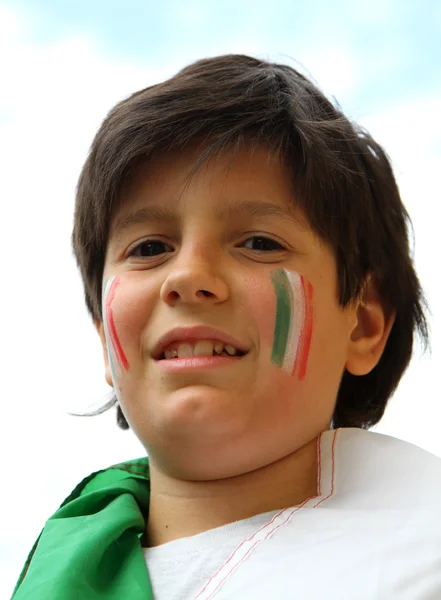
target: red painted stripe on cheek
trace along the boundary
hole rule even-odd
[[[301,356],[304,340],[305,326],[304,322],[300,331],[295,358],[292,371],[290,376],[294,376],[299,362],[301,360]],[[303,297],[302,300],[303,309],[305,312],[305,318],[306,316],[306,304],[307,300],[305,294],[305,281],[303,275],[300,276],[301,286],[301,292]],[[294,311],[298,310],[297,304],[295,300],[294,307]]]
[[[116,327],[114,322],[113,311],[111,305],[114,299],[116,291],[116,288],[119,284],[119,278],[116,278],[113,283],[110,290],[106,301],[107,315],[109,327],[113,342],[118,354],[119,359],[122,364],[127,371],[129,368],[129,364],[122,347],[117,334]]]
[[[306,284],[307,288],[305,295],[305,318],[304,337],[302,347],[302,351],[301,362],[299,368],[299,375],[298,373],[299,380],[303,380],[306,373],[311,343],[313,322],[313,289],[311,283],[307,282]]]

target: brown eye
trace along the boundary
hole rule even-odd
[[[269,238],[262,236],[253,236],[249,238],[243,243],[245,244],[250,241],[255,242],[255,247],[249,249],[261,252],[267,252],[284,250],[284,247],[279,243]]]
[[[144,240],[135,247],[129,254],[129,256],[142,257],[152,257],[164,253],[164,248],[168,246],[163,242],[159,240]]]

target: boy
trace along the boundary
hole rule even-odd
[[[106,381],[114,387],[120,427],[133,429],[149,456],[87,476],[48,522],[28,558],[13,599],[136,599],[317,598],[352,599],[441,598],[441,527],[438,516],[441,467],[439,459],[413,445],[365,430],[378,422],[411,357],[415,330],[428,342],[423,295],[409,255],[407,219],[387,157],[370,136],[348,121],[307,79],[289,67],[235,54],[195,62],[167,81],[134,94],[114,107],[98,131],[79,180],[72,242],[84,282],[86,302],[103,344]]]

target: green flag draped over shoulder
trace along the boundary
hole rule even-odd
[[[145,520],[148,514],[150,485],[148,459],[145,458],[120,464],[92,474],[80,483],[46,524],[30,553],[17,583],[11,600],[119,600],[124,597],[133,600],[154,600],[141,545],[141,539],[145,531]]]

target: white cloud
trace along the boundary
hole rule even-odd
[[[29,26],[25,14],[18,11],[10,6],[4,4],[0,4],[0,50],[6,49],[10,50],[19,45],[22,38],[29,33]]]
[[[302,58],[303,65],[307,70],[315,82],[325,93],[328,97],[342,98],[354,90],[360,81],[360,74],[357,68],[357,60],[350,48],[341,44],[334,43],[330,43],[330,40],[326,40],[326,44],[320,45],[314,50],[311,49],[312,45],[307,47]]]
[[[28,551],[45,520],[84,475],[107,464],[142,455],[142,448],[131,432],[120,432],[114,424],[114,413],[90,419],[76,419],[65,414],[66,407],[81,409],[102,399],[108,390],[102,374],[101,348],[83,304],[81,284],[71,255],[70,242],[75,183],[92,137],[102,119],[116,101],[136,90],[168,76],[184,64],[189,51],[182,49],[182,63],[152,68],[106,58],[101,48],[90,37],[72,36],[47,44],[32,43],[32,28],[23,15],[0,4],[0,53],[9,58],[0,62],[0,141],[2,216],[0,242],[3,282],[7,290],[2,297],[3,366],[8,365],[3,378],[3,432],[2,437],[3,481],[13,480],[13,494],[3,494],[0,596],[8,597]],[[414,362],[380,430],[408,439],[441,455],[437,424],[439,415],[435,366],[441,359],[439,320],[441,312],[436,244],[438,211],[441,137],[436,117],[441,98],[415,98],[412,105],[399,102],[384,114],[372,115],[364,120],[390,152],[397,166],[403,194],[416,222],[418,259],[431,294],[434,313],[438,319],[434,327],[434,353],[431,361]],[[354,88],[359,80],[357,61],[350,48],[333,47],[326,54],[311,51],[312,43],[296,54],[328,94],[339,96]],[[258,40],[251,46],[237,40],[241,52],[259,53]],[[32,511],[22,505],[21,498],[32,496]],[[268,46],[268,56],[280,59]],[[339,74],[336,79],[334,64],[339,64]],[[199,56],[208,55],[202,48]]]

